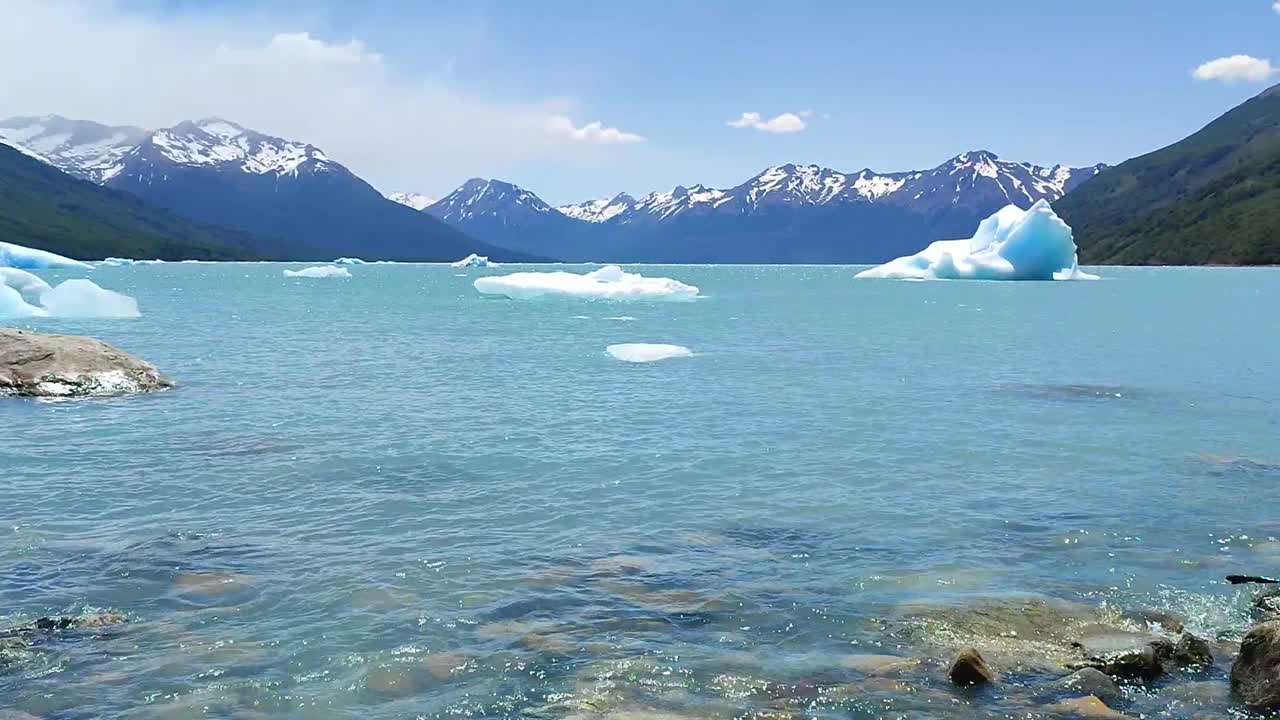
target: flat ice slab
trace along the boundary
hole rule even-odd
[[[328,278],[351,278],[351,272],[345,268],[332,266],[318,266],[310,267],[299,270],[283,270],[283,276],[288,277],[321,279]]]
[[[856,278],[908,279],[915,280],[949,279],[1006,280],[1060,280],[1097,279],[1078,269],[1077,250],[1070,227],[1054,213],[1047,201],[1041,199],[1026,211],[1010,204],[981,222],[973,238],[960,240],[937,241],[915,255],[901,257],[880,266],[857,273]]]
[[[649,363],[673,358],[690,357],[694,354],[689,348],[683,346],[670,344],[630,343],[609,345],[605,351],[617,360],[632,363]]]
[[[637,300],[658,301],[692,301],[699,295],[699,288],[669,278],[659,277],[653,278],[623,271],[620,267],[611,265],[583,274],[562,271],[546,272],[522,272],[501,276],[491,276],[476,279],[473,284],[476,290],[484,294],[501,295],[514,299],[531,299],[546,296],[556,296],[598,300],[633,301]]]

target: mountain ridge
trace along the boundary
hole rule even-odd
[[[529,190],[504,181],[474,178],[423,211],[493,243],[574,260],[641,260],[657,262],[705,261],[878,262],[903,249],[916,250],[934,240],[965,235],[981,219],[1009,203],[1028,207],[1038,199],[1056,200],[1098,173],[1102,165],[1074,168],[1002,161],[992,152],[977,150],[960,154],[931,169],[881,174],[866,168],[849,174],[814,164],[773,165],[735,187],[711,188],[698,184],[649,193],[637,199],[629,194],[552,207]],[[840,239],[861,232],[883,235],[883,241],[867,240],[859,250]],[[802,237],[817,238],[813,252],[782,246]],[[767,235],[766,247],[747,247]],[[702,243],[702,247],[681,247],[681,243]],[[727,254],[717,257],[710,248]]]
[[[264,256],[302,260],[325,260],[340,256],[359,256],[373,260],[448,261],[476,253],[514,262],[534,257],[476,240],[456,228],[384,197],[364,180],[312,144],[268,135],[218,117],[184,121],[171,127],[151,131],[45,116],[12,118],[0,122],[0,142],[24,147],[66,173],[118,190],[123,190],[196,222],[229,228],[257,237],[255,252]]]

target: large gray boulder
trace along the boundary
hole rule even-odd
[[[1244,704],[1253,709],[1264,710],[1280,708],[1280,621],[1270,621],[1256,626],[1245,636],[1241,644],[1240,651],[1232,669],[1230,679],[1232,691]]]
[[[52,335],[0,327],[0,396],[51,397],[75,397],[145,393],[169,388],[173,384],[152,365],[97,340],[79,336]]]

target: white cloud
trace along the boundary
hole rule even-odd
[[[1272,7],[1275,12],[1279,14],[1280,14],[1280,0],[1276,0],[1273,4]]]
[[[368,51],[363,42],[353,39],[343,45],[329,44],[313,37],[307,32],[275,34],[267,44],[267,50],[284,58],[324,64],[377,64],[382,62],[382,56]]]
[[[548,118],[547,127],[552,133],[579,142],[602,144],[643,142],[645,138],[637,134],[622,131],[616,128],[604,126],[600,121],[591,122],[581,127],[576,127],[568,116],[556,115]]]
[[[785,112],[765,121],[761,114],[756,112],[744,112],[738,119],[729,121],[726,125],[736,128],[751,128],[770,133],[781,134],[797,133],[806,129],[807,124],[804,118],[811,116],[813,112],[805,110],[799,113]]]
[[[1244,82],[1258,83],[1267,81],[1276,71],[1268,60],[1241,54],[1219,58],[1205,63],[1196,68],[1192,74],[1196,80],[1207,81],[1211,80],[1229,83]]]
[[[110,0],[0,0],[4,18],[0,53],[0,117],[51,114],[155,129],[207,116],[223,117],[258,131],[312,143],[378,187],[445,194],[469,176],[512,177],[540,160],[590,168],[606,161],[640,136],[595,122],[578,128],[567,119],[580,109],[574,101],[559,98],[503,100],[451,81],[452,58],[426,58],[418,71],[354,37],[323,38],[302,29],[297,18],[282,19],[262,14],[195,13],[160,18],[126,11]]]

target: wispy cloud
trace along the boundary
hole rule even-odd
[[[312,143],[381,188],[444,192],[471,175],[508,176],[542,159],[593,166],[641,137],[597,122],[576,126],[567,119],[579,109],[576,100],[559,98],[509,100],[452,82],[449,70],[411,68],[355,36],[324,37],[300,25],[297,18],[274,16],[268,11],[150,15],[122,9],[128,6],[105,0],[0,0],[4,15],[4,41],[0,43],[0,116],[55,114],[156,129],[199,117],[220,116],[260,131]],[[94,82],[66,83],[65,78],[82,77],[91,68]],[[111,52],[102,52],[102,38],[111,38]]]
[[[570,139],[579,142],[601,144],[623,144],[643,142],[645,138],[638,134],[622,131],[613,127],[605,127],[601,121],[590,122],[580,127],[575,126],[569,117],[562,115],[555,115],[548,119],[547,127],[553,133]]]
[[[739,118],[727,122],[728,127],[739,128],[749,128],[771,133],[780,134],[798,133],[806,129],[807,125],[805,118],[812,115],[812,111],[803,111],[799,113],[785,112],[766,120],[759,112],[744,112]]]
[[[1280,0],[1277,0],[1273,3],[1272,8],[1276,13],[1280,14]]]
[[[330,44],[311,36],[309,32],[298,32],[294,33],[280,33],[273,36],[266,46],[267,51],[274,53],[282,58],[322,64],[380,64],[383,60],[381,55],[368,51],[363,42],[353,39],[344,44]]]
[[[1254,83],[1266,82],[1277,72],[1268,59],[1262,59],[1242,54],[1237,54],[1208,61],[1195,69],[1192,74],[1196,80],[1235,83],[1245,82]]]

